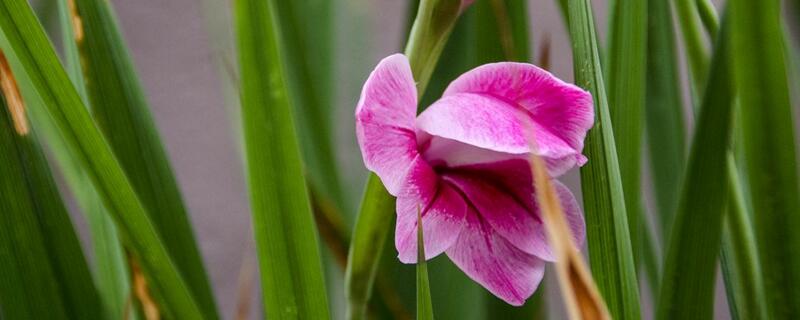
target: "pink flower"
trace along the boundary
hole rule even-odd
[[[389,192],[397,198],[397,222],[395,242],[402,263],[416,263],[417,209],[421,209],[426,260],[445,252],[460,269],[495,295],[513,305],[521,305],[536,289],[543,276],[545,261],[554,261],[534,196],[533,183],[528,160],[531,151],[545,158],[551,175],[555,177],[588,160],[581,153],[586,133],[593,123],[592,99],[588,92],[560,80],[534,65],[508,62],[483,65],[464,74],[450,84],[442,97],[416,118],[417,92],[407,58],[399,53],[382,60],[366,81],[356,111],[357,136],[366,167],[378,175]],[[582,245],[585,233],[582,213],[573,195],[564,185],[554,181],[578,245]],[[528,139],[531,127],[537,148],[532,151]]]

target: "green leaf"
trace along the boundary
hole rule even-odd
[[[718,41],[708,79],[692,144],[679,206],[671,232],[665,261],[657,314],[657,319],[684,319],[688,318],[709,319],[713,317],[716,259],[720,246],[723,217],[729,197],[727,163],[727,152],[731,139],[733,104],[732,78],[729,66],[729,50],[724,41]]]
[[[705,28],[705,30],[712,38],[716,36],[719,29],[719,19],[715,8],[713,4],[710,0],[696,0],[696,6],[702,22]]]
[[[80,55],[79,59],[92,115],[116,155],[168,251],[206,317],[218,318],[212,293],[183,200],[162,143],[160,139],[127,49],[108,1],[102,0],[60,0],[74,2],[73,19],[80,19],[80,30],[73,30]]]
[[[19,109],[17,115],[22,117],[13,119],[4,99],[0,104],[0,151],[0,207],[0,271],[0,317],[8,319],[101,319],[103,313],[102,306],[74,229],[33,131],[21,131],[16,125],[27,122],[24,109]]]
[[[749,183],[759,255],[764,277],[765,292],[769,318],[788,319],[800,317],[800,258],[800,234],[796,232],[800,226],[800,207],[795,136],[788,80],[788,68],[780,2],[776,0],[758,1],[733,0],[729,3],[732,17],[732,48],[735,70],[736,86],[739,96],[744,137],[743,142],[747,167],[747,179]]]
[[[645,225],[641,222],[643,209],[641,186],[642,139],[646,88],[647,34],[647,0],[616,0],[612,9],[612,14],[606,72],[608,103],[617,151],[630,233],[634,250],[634,261],[638,266],[640,258],[642,233],[649,230],[639,227]]]
[[[702,32],[700,29],[700,16],[696,2],[701,0],[674,0],[674,5],[676,9],[678,21],[682,34],[689,68],[690,82],[695,104],[699,104],[698,100],[702,93],[698,91],[703,88],[709,65],[708,58],[707,49],[705,45]]]
[[[280,26],[283,54],[287,77],[287,83],[292,99],[299,140],[309,182],[321,196],[334,203],[339,210],[348,210],[341,186],[334,145],[332,139],[333,100],[332,87],[332,67],[334,59],[332,47],[333,31],[333,2],[329,0],[308,0],[304,1],[276,1],[277,20]]]
[[[588,0],[569,0],[569,21],[576,83],[592,93],[595,104],[595,127],[589,131],[585,144],[585,153],[590,160],[581,170],[581,177],[587,229],[587,240],[593,276],[613,318],[640,319],[638,287],[632,252],[630,235],[615,142],[606,95],[592,11]]]
[[[22,83],[21,87],[24,95],[29,103],[38,103],[37,107],[29,109],[32,120],[44,139],[48,142],[50,151],[78,205],[86,218],[91,236],[95,282],[106,312],[106,318],[110,319],[124,317],[127,301],[131,291],[128,267],[117,229],[112,219],[94,188],[88,176],[80,166],[79,157],[72,153],[52,122],[44,112],[44,108],[32,85],[28,83]],[[84,99],[86,95],[77,45],[74,40],[73,21],[68,3],[64,1],[55,1],[58,5],[66,67],[74,85]]]
[[[346,295],[348,302],[347,319],[363,319],[366,314],[367,304],[371,296],[373,284],[385,243],[392,226],[392,218],[395,208],[395,199],[385,189],[379,178],[372,173],[368,179],[367,185],[361,205],[361,209],[355,226],[352,240],[350,244],[346,274]]]
[[[329,312],[317,236],[305,183],[289,97],[280,46],[282,42],[275,16],[276,1],[243,0],[236,2],[235,7],[241,81],[241,99],[247,171],[256,243],[260,264],[262,289],[266,315],[270,319],[329,319]]]
[[[424,250],[424,238],[422,225],[421,212],[418,207],[417,232],[417,245],[418,249],[417,262],[417,280],[416,284],[417,288],[417,314],[416,319],[425,320],[434,320],[429,280]]]
[[[374,174],[370,174],[357,219],[349,252],[346,276],[346,294],[348,301],[347,319],[363,319],[366,315],[366,305],[371,294],[382,251],[391,228],[391,222],[394,215],[394,198],[386,190],[378,177]],[[461,0],[422,0],[417,12],[405,51],[417,84],[417,92],[420,97],[424,96],[429,81],[443,49],[460,13]]]
[[[20,61],[14,73],[22,77],[27,77],[39,96],[50,117],[74,154],[79,156],[78,160],[95,187],[109,212],[113,215],[126,242],[130,244],[134,256],[139,259],[155,291],[160,292],[165,302],[162,308],[167,315],[182,318],[204,318],[197,303],[188,289],[180,273],[175,267],[156,229],[108,144],[86,109],[81,99],[58,60],[52,47],[26,1],[5,0],[0,2],[0,28],[3,34],[1,46],[12,61]]]
[[[720,261],[721,268],[729,305],[733,319],[768,319],[764,299],[762,274],[758,260],[752,225],[746,207],[741,183],[732,152],[729,151],[727,164],[730,196],[727,206],[726,218],[723,225],[722,246]]]
[[[671,8],[668,0],[648,0],[648,42],[646,104],[645,112],[646,118],[646,132],[656,207],[662,243],[666,241],[677,205],[681,180],[683,176],[685,157],[685,128],[681,90],[679,85],[678,64],[676,53]]]

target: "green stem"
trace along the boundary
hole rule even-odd
[[[348,267],[346,273],[346,294],[348,301],[347,319],[364,319],[384,244],[390,232],[392,217],[394,210],[394,199],[386,190],[380,180],[374,173],[369,178],[357,220],[348,257]],[[404,54],[408,57],[417,85],[417,95],[422,97],[441,53],[460,13],[461,0],[424,0],[420,3]]]

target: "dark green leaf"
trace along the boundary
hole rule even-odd
[[[260,264],[262,289],[266,315],[270,319],[329,319],[329,313],[317,236],[305,183],[289,97],[280,46],[281,40],[275,17],[276,1],[244,0],[236,2],[235,13],[237,29],[241,83],[241,97],[244,137],[254,229]]]
[[[108,210],[114,217],[124,238],[131,246],[134,256],[139,259],[155,291],[162,293],[165,304],[162,308],[167,315],[183,318],[205,318],[180,273],[175,267],[152,222],[108,144],[86,109],[81,99],[58,60],[50,43],[26,1],[5,0],[0,3],[0,28],[3,34],[2,45],[10,60],[19,62],[14,73],[29,80],[36,91],[53,122],[89,177]]]
[[[116,22],[109,2],[104,0],[59,0],[64,1],[74,1],[73,19],[80,19],[79,30],[73,30],[78,48],[91,112],[130,180],[140,200],[147,210],[170,255],[181,273],[206,317],[216,318],[217,314],[214,301],[203,263],[195,241],[188,215],[162,143],[160,139],[127,49]]]
[[[643,208],[641,186],[642,140],[646,86],[647,36],[647,0],[616,0],[612,9],[612,14],[606,78],[608,85],[608,102],[617,150],[629,228],[634,249],[635,262],[639,262],[642,232],[649,231],[640,227]]]
[[[732,78],[729,67],[729,48],[725,46],[725,41],[718,41],[709,79],[705,89],[706,94],[703,99],[689,157],[682,193],[669,240],[660,290],[657,319],[709,319],[713,317],[716,258],[719,251],[724,213],[729,198],[728,173],[726,169],[727,153],[731,138],[733,101]]]
[[[569,0],[569,21],[576,83],[592,93],[595,104],[595,127],[589,131],[585,144],[585,153],[590,160],[581,170],[582,188],[586,213],[587,237],[592,273],[600,291],[607,304],[612,317],[623,319],[637,319],[641,317],[639,306],[639,297],[636,274],[633,259],[629,229],[615,143],[606,95],[592,11],[588,0]]]
[[[0,151],[0,211],[0,271],[0,317],[8,319],[99,319],[103,313],[102,306],[71,221],[57,189],[35,135],[30,129],[23,109],[16,109],[16,118],[12,119],[12,114],[5,100],[0,100]],[[5,57],[0,57],[3,68],[7,68]],[[10,79],[7,70],[3,70],[5,80]]]
[[[646,132],[648,139],[650,164],[652,169],[654,192],[662,243],[666,241],[676,208],[685,161],[685,128],[677,61],[671,10],[669,0],[648,0],[648,43],[646,105],[645,111],[646,119]]]
[[[309,182],[320,195],[335,204],[339,210],[346,210],[350,207],[346,205],[340,182],[339,173],[332,138],[333,101],[332,86],[332,66],[334,58],[331,44],[333,37],[333,2],[329,0],[308,0],[304,1],[276,1],[277,18],[282,36],[288,87],[292,98],[299,140]]]

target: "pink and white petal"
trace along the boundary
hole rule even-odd
[[[530,156],[526,154],[516,154],[504,153],[482,148],[462,142],[437,136],[432,136],[424,131],[417,131],[419,151],[429,163],[447,167],[456,167],[498,162],[513,159],[526,159]]]
[[[552,180],[553,184],[560,199],[561,205],[573,235],[573,240],[578,248],[582,248],[585,242],[586,231],[585,228],[585,222],[582,210],[572,192],[562,183],[556,180]]]
[[[486,95],[506,102],[510,105],[526,111],[533,123],[537,149],[544,149],[552,147],[561,148],[563,144],[569,145],[578,155],[582,150],[584,137],[595,121],[591,94],[576,86],[565,82],[546,71],[531,64],[506,62],[483,65],[465,73],[450,84],[442,97],[467,93]]]
[[[465,274],[501,299],[514,306],[520,306],[534,293],[543,277],[545,266],[545,262],[520,250],[492,231],[491,227],[482,222],[474,211],[467,213],[466,226],[453,246],[446,251],[448,256]]]
[[[433,136],[454,140],[478,147],[504,153],[521,154],[529,152],[530,150],[524,122],[525,115],[520,111],[510,106],[505,102],[489,96],[476,94],[455,94],[444,97],[433,104],[421,114],[416,121],[417,128]],[[569,146],[566,151],[570,151]]]
[[[412,160],[418,155],[415,134],[415,120],[417,105],[417,93],[415,84],[407,58],[399,53],[383,59],[372,72],[365,83],[355,112],[357,137],[366,167],[377,174],[391,194],[395,195],[399,192]]]
[[[399,195],[396,202],[397,214],[395,241],[399,260],[404,263],[417,263],[417,232],[418,212],[421,212],[426,259],[432,258],[442,253],[454,243],[463,228],[466,205],[462,196],[446,184],[442,183],[430,166],[418,157],[412,170],[409,174],[406,184]]]
[[[467,201],[494,232],[522,251],[548,260],[552,260],[552,255],[541,220],[534,216],[534,212],[530,210],[534,199],[530,194],[521,199],[513,190],[486,175],[482,175],[480,171],[454,173],[448,172],[443,175],[443,179],[451,184],[462,192]]]

